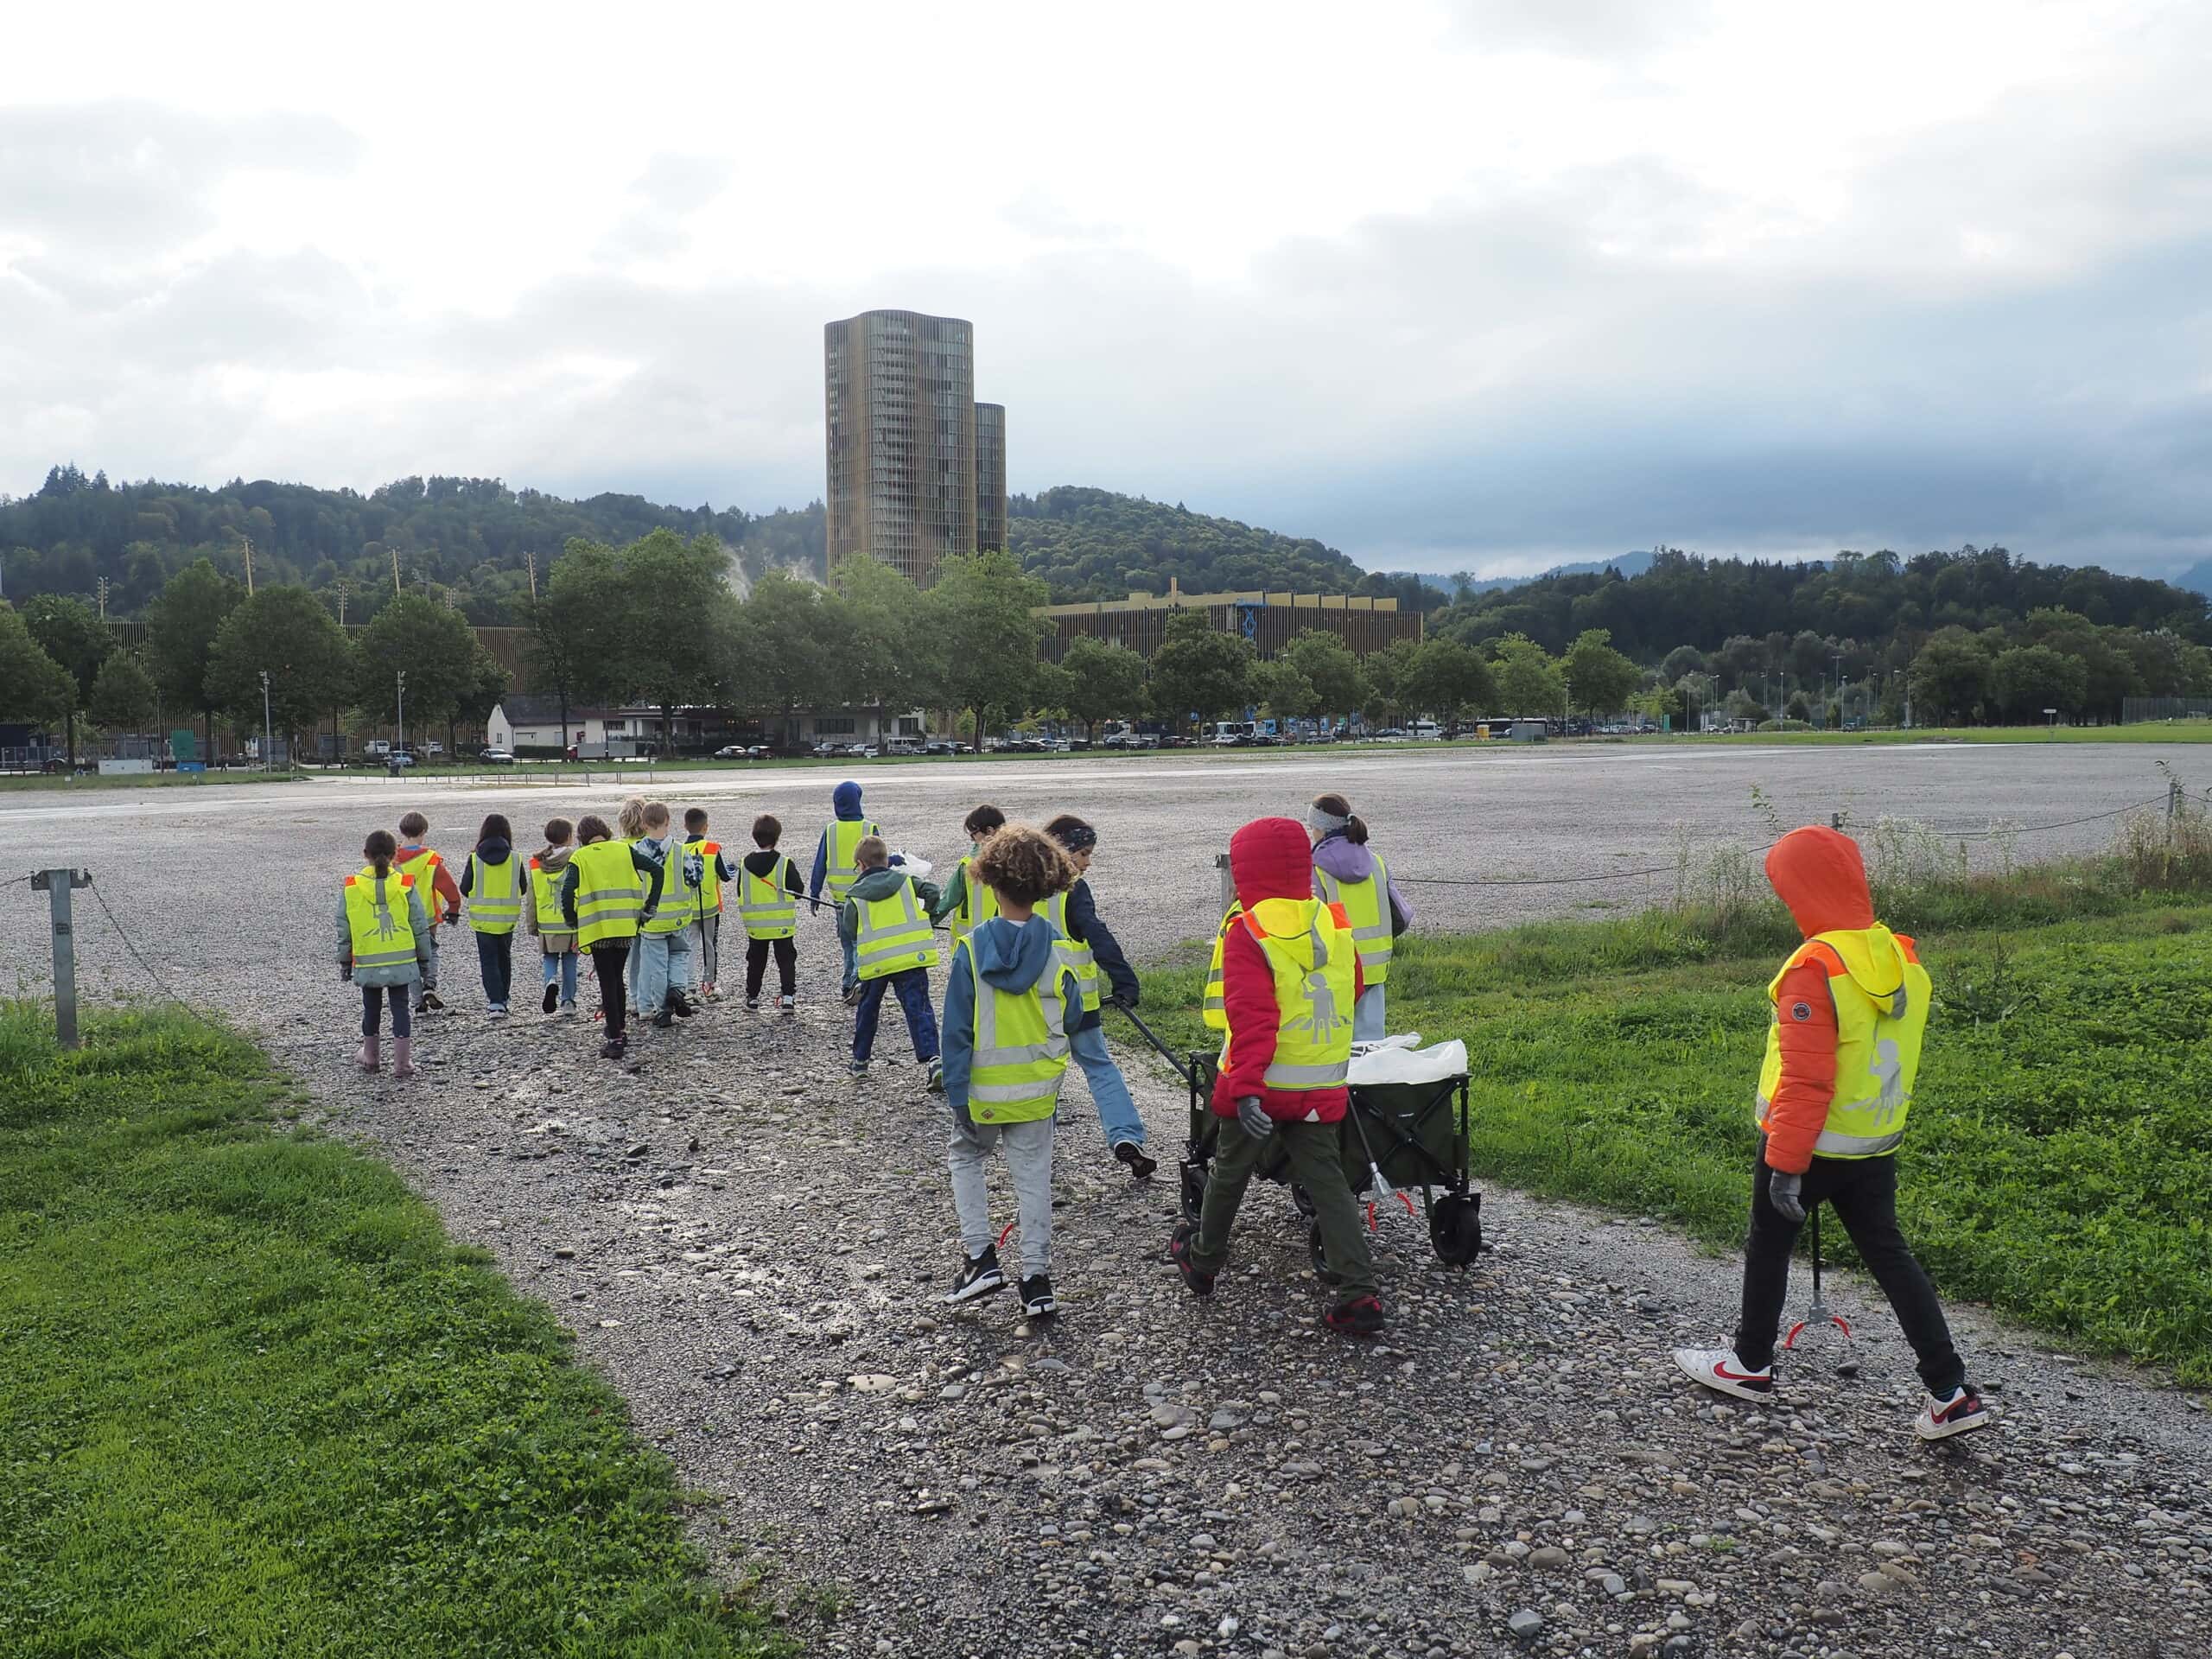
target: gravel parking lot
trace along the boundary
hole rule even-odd
[[[367,830],[419,805],[456,863],[485,810],[510,812],[526,850],[543,817],[612,808],[619,791],[354,780],[270,788],[0,796],[5,874],[75,863],[178,992],[257,1033],[335,1128],[377,1145],[517,1281],[556,1307],[692,1485],[717,1499],[698,1527],[711,1550],[761,1549],[817,1651],[900,1655],[1986,1654],[2200,1659],[2212,1646],[2212,1428],[2200,1406],[2152,1375],[2087,1362],[1962,1309],[1962,1347],[2005,1416],[1995,1431],[1930,1450],[1912,1440],[1910,1360],[1872,1288],[1846,1281],[1834,1295],[1860,1335],[1825,1339],[1786,1370],[1784,1399],[1739,1413],[1675,1379],[1666,1349],[1727,1328],[1734,1272],[1656,1228],[1492,1191],[1484,1207],[1496,1250],[1465,1274],[1441,1268],[1406,1217],[1380,1219],[1393,1329],[1367,1347],[1332,1338],[1287,1198],[1255,1187],[1234,1268],[1211,1303],[1194,1303],[1158,1256],[1175,1208],[1172,1182],[1134,1188],[1106,1155],[1078,1078],[1062,1116],[1057,1323],[1028,1330],[1007,1303],[949,1315],[936,1300],[957,1264],[937,1106],[910,1064],[849,1082],[827,923],[803,924],[803,1016],[783,1023],[727,1004],[669,1033],[644,1033],[624,1067],[597,1060],[589,1021],[485,1020],[466,938],[446,955],[449,1014],[422,1033],[425,1077],[405,1087],[347,1071],[353,999],[328,959],[332,888]],[[1669,862],[1677,823],[1700,844],[1767,840],[1752,785],[1789,821],[1898,814],[1960,830],[2080,818],[2163,795],[2162,756],[2187,780],[2202,750],[2023,747],[1847,750],[1643,748],[916,766],[866,772],[868,804],[901,846],[943,861],[976,798],[1031,818],[1067,807],[1101,828],[1100,902],[1139,955],[1205,932],[1216,912],[1212,855],[1237,823],[1333,787],[1350,794],[1402,878],[1582,875]],[[755,771],[665,779],[666,799],[708,806],[729,842],[764,808],[785,817],[794,856],[810,854],[836,773]],[[1656,878],[1587,887],[1414,887],[1426,925],[1475,925],[1665,894]],[[85,989],[98,997],[151,991],[88,893],[79,896]],[[0,914],[0,963],[28,990],[45,983],[45,901],[18,885]],[[1163,1067],[1122,1044],[1158,1152],[1173,1156],[1184,1103]],[[2103,844],[2109,819],[2021,841],[2024,856]],[[905,1052],[891,1014],[878,1058]]]

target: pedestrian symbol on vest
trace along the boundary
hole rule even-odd
[[[1895,1039],[1883,1039],[1877,1041],[1875,1057],[1869,1072],[1880,1080],[1881,1087],[1878,1103],[1881,1114],[1879,1123],[1884,1131],[1905,1104],[1905,1091],[1902,1078],[1902,1062],[1898,1045]]]
[[[1309,1011],[1304,1018],[1293,1022],[1293,1026],[1309,1028],[1312,1040],[1317,1043],[1329,1042],[1336,1027],[1347,1022],[1338,1012],[1333,994],[1327,982],[1325,973],[1318,966],[1306,976],[1304,985]]]

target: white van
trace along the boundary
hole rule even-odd
[[[1414,721],[1407,729],[1408,736],[1417,741],[1430,741],[1440,739],[1442,735],[1442,728],[1436,722],[1428,719]]]

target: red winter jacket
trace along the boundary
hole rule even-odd
[[[1235,1116],[1237,1099],[1256,1096],[1272,1118],[1287,1122],[1311,1118],[1325,1123],[1341,1121],[1349,1103],[1345,1088],[1287,1091],[1268,1089],[1262,1080],[1274,1055],[1282,1020],[1264,950],[1242,919],[1225,936],[1224,955],[1224,996],[1230,1032],[1228,1052],[1213,1095],[1213,1110],[1221,1116]],[[1266,899],[1307,899],[1313,897],[1313,868],[1309,841],[1304,827],[1291,818],[1255,820],[1236,832],[1230,843],[1230,870],[1246,918]],[[1365,987],[1355,963],[1355,996]]]
[[[1777,1021],[1782,1068],[1767,1113],[1766,1165],[1783,1173],[1802,1173],[1808,1169],[1836,1088],[1839,1025],[1829,976],[1842,966],[1833,952],[1822,948],[1810,953],[1783,976],[1775,993],[1777,1008],[1806,1008],[1806,1017]],[[1860,849],[1850,837],[1827,827],[1809,826],[1791,831],[1777,842],[1764,861],[1768,879],[1807,938],[1825,931],[1862,930],[1874,925],[1875,917]]]

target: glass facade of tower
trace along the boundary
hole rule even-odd
[[[975,406],[976,472],[976,546],[979,550],[1003,550],[1006,546],[1007,525],[1006,445],[1006,412],[1003,406],[980,403]]]
[[[864,552],[926,586],[941,557],[975,551],[977,543],[977,437],[971,326],[967,321],[896,310],[877,310],[826,325],[827,534],[830,563]]]

